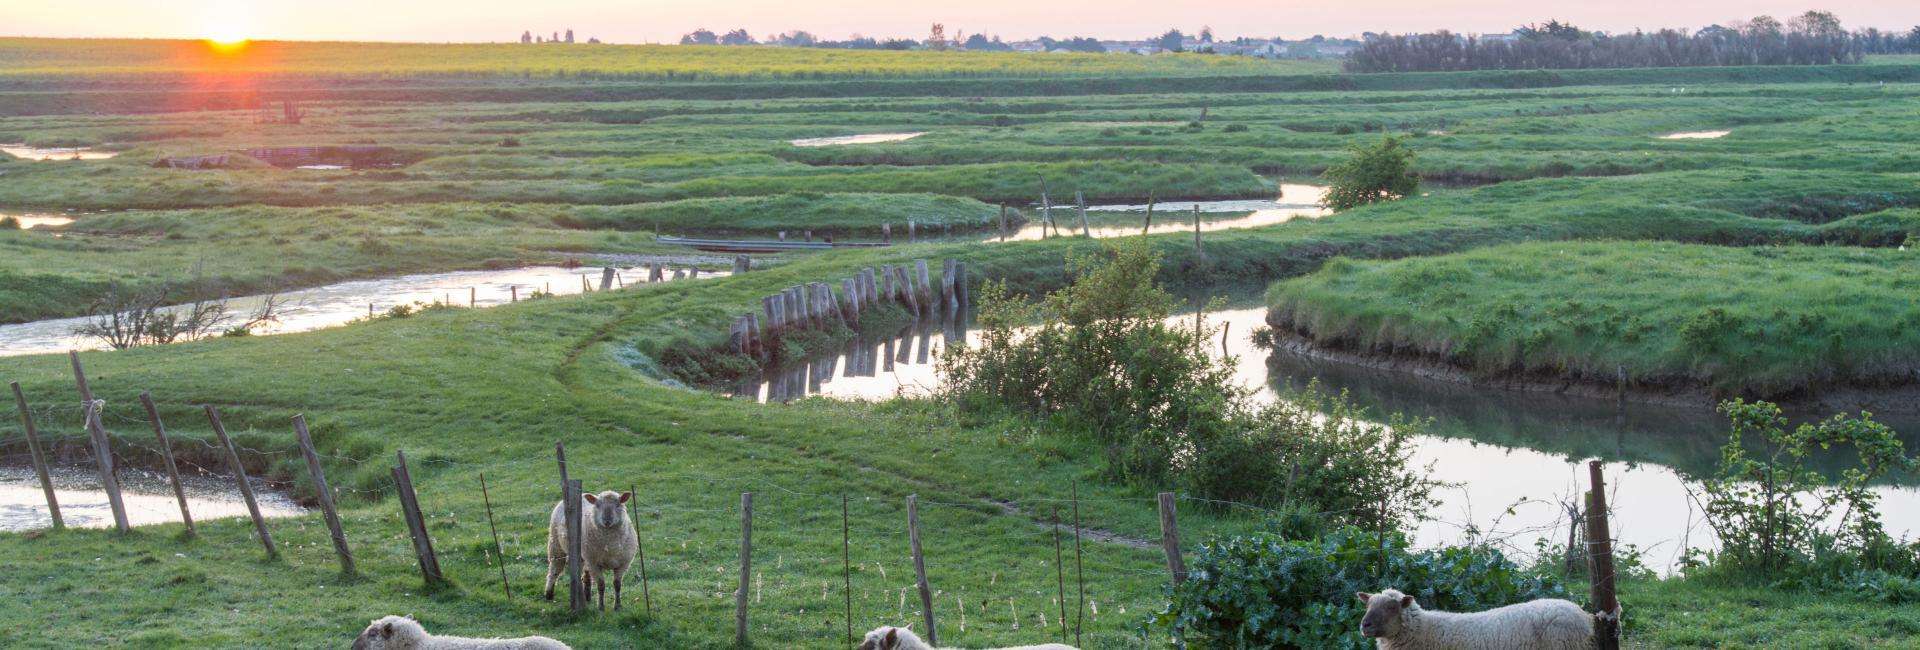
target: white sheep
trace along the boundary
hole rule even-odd
[[[611,572],[616,597],[615,610],[621,609],[622,580],[638,549],[637,534],[623,507],[632,494],[607,491],[597,494],[583,493],[581,511],[581,560],[583,576],[590,588],[598,584],[600,609],[605,610],[606,577]],[[553,600],[556,579],[565,571],[567,562],[567,547],[564,503],[556,503],[551,515],[548,545],[549,568],[544,596],[549,600]]]
[[[862,643],[858,646],[858,650],[937,650],[916,635],[912,630],[902,627],[883,626],[867,633]],[[1000,650],[1077,650],[1071,646],[1055,643],[1010,647]]]
[[[353,650],[570,650],[569,646],[554,639],[542,636],[531,636],[512,639],[479,639],[428,634],[418,622],[409,617],[387,616],[373,621],[355,640],[352,646]]]
[[[1592,617],[1575,603],[1560,599],[1541,599],[1474,613],[1453,613],[1423,609],[1409,596],[1392,588],[1376,594],[1355,593],[1368,606],[1361,624],[1361,635],[1376,639],[1377,647],[1383,650],[1584,650],[1592,647]]]

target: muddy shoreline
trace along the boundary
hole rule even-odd
[[[1827,384],[1780,394],[1735,394],[1722,392],[1703,385],[1673,381],[1655,383],[1602,381],[1530,370],[1505,372],[1491,375],[1481,374],[1433,354],[1402,352],[1385,353],[1356,351],[1334,343],[1325,343],[1276,321],[1270,315],[1268,321],[1274,353],[1407,375],[1423,380],[1520,393],[1540,393],[1663,406],[1714,409],[1720,401],[1733,398],[1766,399],[1788,409],[1828,412],[1865,410],[1877,413],[1920,413],[1920,382],[1877,385]]]

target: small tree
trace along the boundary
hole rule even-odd
[[[1893,430],[1863,413],[1856,418],[1839,415],[1824,421],[1789,429],[1780,408],[1768,402],[1747,402],[1736,399],[1719,405],[1731,422],[1729,440],[1722,449],[1716,476],[1701,482],[1706,517],[1722,545],[1715,559],[1737,569],[1757,571],[1771,576],[1835,552],[1849,555],[1875,569],[1878,557],[1893,546],[1876,513],[1878,495],[1869,488],[1872,482],[1889,472],[1910,470],[1916,465]],[[1811,454],[1837,446],[1852,446],[1860,463],[1831,480],[1809,466]],[[1759,455],[1749,450],[1753,442],[1761,444]]]
[[[1352,157],[1327,169],[1323,176],[1330,185],[1322,204],[1329,209],[1340,211],[1367,204],[1399,199],[1416,193],[1419,188],[1419,177],[1411,170],[1414,153],[1403,146],[1400,138],[1385,135],[1377,144],[1357,146],[1352,149]]]

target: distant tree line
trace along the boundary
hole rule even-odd
[[[1362,46],[1349,54],[1344,67],[1351,72],[1450,71],[1492,69],[1548,69],[1763,65],[1813,65],[1858,63],[1866,53],[1920,52],[1920,26],[1902,35],[1875,30],[1845,31],[1838,18],[1829,12],[1809,11],[1783,24],[1771,16],[1761,16],[1727,26],[1711,26],[1692,33],[1670,29],[1614,35],[1586,30],[1556,21],[1519,28],[1512,35],[1494,38],[1463,36],[1445,31],[1421,34],[1369,35]]]

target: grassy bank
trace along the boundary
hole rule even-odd
[[[1661,243],[1583,242],[1526,244],[1479,249],[1455,255],[1384,262],[1334,261],[1310,276],[1276,284],[1269,293],[1272,323],[1326,345],[1368,354],[1413,355],[1458,365],[1482,374],[1533,373],[1599,383],[1626,381],[1653,386],[1707,386],[1719,393],[1770,396],[1831,386],[1905,384],[1915,369],[1913,329],[1920,324],[1920,314],[1906,297],[1920,263],[1905,250],[1791,246],[1738,248]]]

